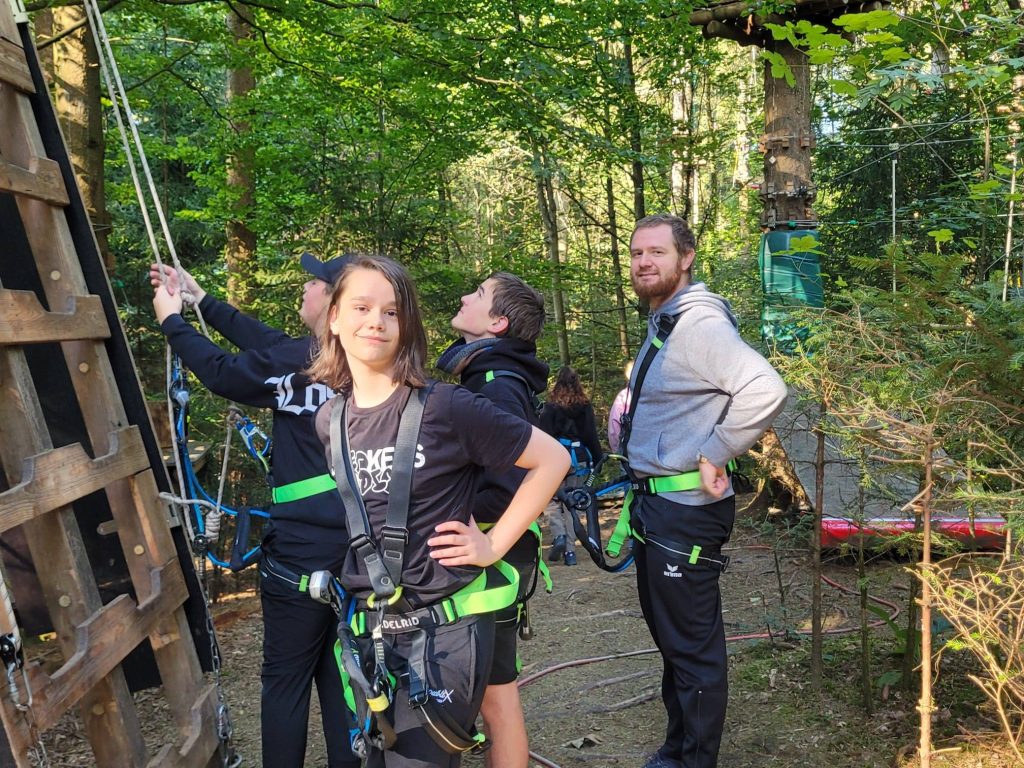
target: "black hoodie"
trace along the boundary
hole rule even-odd
[[[604,455],[597,432],[593,408],[590,403],[567,408],[548,402],[544,406],[539,425],[546,433],[556,438],[565,438],[579,442],[586,447],[593,462],[597,463]]]
[[[549,367],[537,358],[535,343],[516,339],[494,338],[493,342],[471,356],[459,372],[461,384],[471,391],[483,395],[502,410],[535,425],[537,421],[534,408],[534,398],[546,389]],[[506,509],[527,471],[514,466],[510,471],[499,473],[486,471],[479,484],[473,510],[474,519],[479,523],[494,523]],[[516,373],[528,382],[529,388],[520,379],[510,376],[488,376],[491,371]],[[463,339],[452,344],[449,351],[466,344]]]
[[[218,395],[248,406],[273,409],[272,469],[274,485],[281,486],[328,472],[324,452],[315,431],[313,415],[319,406],[334,395],[324,384],[311,382],[302,372],[312,358],[315,342],[312,336],[293,338],[207,295],[198,305],[207,323],[242,350],[231,354],[213,343],[176,313],[167,317],[161,327],[171,347],[207,388]],[[330,569],[336,572],[343,561],[347,547],[344,508],[336,489],[306,498],[271,506],[271,523],[263,543],[264,550],[286,566],[304,571]]]

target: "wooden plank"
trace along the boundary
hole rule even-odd
[[[166,508],[158,498],[151,471],[106,486],[105,491],[137,595],[141,601],[149,594],[151,571],[167,564],[179,569],[176,550],[168,527]],[[26,196],[17,196],[16,203],[42,280],[48,306],[59,307],[70,297],[89,293],[64,211]],[[109,450],[110,434],[128,423],[121,395],[105,346],[97,341],[61,341],[61,347],[92,446],[98,454]],[[193,727],[195,701],[203,686],[201,670],[183,610],[179,609],[160,623],[150,637],[172,715],[182,733]],[[18,116],[0,127],[0,150],[7,159],[28,168],[33,160],[46,155],[27,97],[12,98],[11,92],[0,87],[0,112]],[[126,717],[120,733],[109,730],[112,720],[97,722],[86,705],[80,708],[99,767],[139,765],[141,739],[137,726]],[[209,733],[216,734],[215,710],[204,712],[202,744],[208,744]],[[209,749],[205,764],[216,765],[216,747]],[[77,189],[69,189],[73,206],[78,207]],[[124,332],[111,321],[111,333]],[[100,717],[109,715],[100,708]],[[130,698],[124,707],[132,708]]]
[[[65,658],[70,658],[78,651],[76,628],[103,607],[73,511],[66,505],[22,525],[33,563],[42,564],[37,573],[49,615]],[[146,764],[146,751],[136,710],[122,672],[119,667],[84,694],[77,704],[98,767],[132,768]],[[3,426],[4,439],[0,441],[0,464],[9,481],[16,485],[20,482],[25,457],[46,452],[52,448],[47,427],[28,367],[21,349],[0,347],[0,422]]]
[[[127,595],[120,595],[75,628],[76,652],[52,675],[48,675],[37,666],[30,671],[34,699],[33,710],[38,729],[47,731],[90,689],[99,683],[136,647],[146,639],[160,622],[184,603],[189,595],[180,569],[166,568],[153,572],[154,588],[148,598],[136,605]]]
[[[190,709],[189,716],[189,726],[180,742],[176,744],[167,745],[148,763],[147,768],[203,768],[210,763],[210,756],[215,754],[219,745],[216,729],[208,726],[217,721],[217,712],[219,704],[215,685],[211,684],[204,688]]]
[[[25,59],[25,55],[21,45],[5,37],[0,37],[0,82],[6,83],[18,90],[25,93],[34,93],[35,90],[30,72]],[[5,8],[0,13],[7,15]]]
[[[91,460],[79,443],[24,458],[20,482],[0,495],[0,533],[39,517],[120,480],[149,468],[148,459],[137,427],[131,426],[117,431],[111,436],[109,453]]]
[[[0,156],[0,190],[28,197],[63,207],[69,205],[69,198],[61,177],[59,164],[47,158],[36,158],[32,168],[27,169],[6,161]]]
[[[34,292],[0,289],[0,345],[25,344],[80,339],[109,339],[110,331],[105,318],[100,297],[91,295],[68,298],[65,312],[46,312]]]

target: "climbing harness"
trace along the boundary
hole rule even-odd
[[[632,429],[634,415],[640,399],[641,386],[654,359],[672,332],[680,315],[663,314],[659,317],[656,334],[637,367],[629,398],[629,406],[621,419],[622,428],[620,442],[622,457],[622,465],[628,478],[629,486],[620,515],[605,551],[612,557],[617,557],[627,539],[631,537],[645,543],[649,543],[685,558],[689,564],[710,565],[724,571],[728,564],[728,557],[697,545],[683,544],[650,534],[645,540],[645,532],[631,522],[632,508],[638,496],[693,490],[700,488],[701,482],[699,469],[668,476],[654,477],[639,477],[631,469],[628,459],[628,444]],[[730,461],[726,468],[730,475],[735,469],[735,461]]]
[[[233,405],[229,412],[224,453],[220,476],[221,482],[216,499],[208,493],[197,476],[188,447],[188,430],[190,403],[191,398],[187,380],[187,372],[178,356],[171,353],[168,395],[171,405],[176,464],[182,476],[185,498],[176,500],[189,511],[186,518],[194,554],[220,567],[239,571],[257,562],[261,554],[259,544],[250,547],[249,541],[253,517],[269,520],[270,514],[262,509],[247,507],[232,508],[222,504],[223,484],[226,477],[231,434],[238,431],[249,453],[267,471],[272,443],[265,433]],[[235,518],[235,530],[230,555],[226,558],[217,554],[223,515]]]
[[[560,489],[557,496],[572,522],[574,534],[595,564],[603,570],[614,573],[621,572],[630,566],[633,561],[631,552],[617,562],[610,562],[606,557],[602,542],[600,511],[601,500],[625,493],[631,483],[625,474],[594,488],[594,482],[604,463],[609,458],[623,458],[616,454],[608,454],[589,470],[582,486],[569,489]]]
[[[393,709],[398,686],[407,687],[409,702],[424,729],[444,751],[453,754],[484,749],[488,742],[473,726],[467,732],[429,693],[443,683],[428,679],[428,631],[457,622],[467,616],[491,613],[514,604],[519,594],[519,575],[515,568],[500,560],[492,571],[505,583],[490,587],[488,569],[481,572],[474,580],[451,595],[428,606],[414,608],[404,599],[401,581],[408,535],[408,520],[416,448],[424,407],[433,383],[413,391],[403,409],[394,450],[385,524],[375,540],[351,464],[346,422],[346,400],[335,401],[330,424],[332,468],[346,511],[351,548],[363,563],[371,584],[372,594],[364,601],[343,593],[337,579],[326,572],[312,573],[308,587],[311,597],[332,605],[340,618],[336,654],[342,660],[342,677],[357,726],[352,735],[352,751],[364,759],[370,749],[386,751],[395,744]],[[402,669],[389,669],[386,661],[398,635],[410,637],[410,655]]]
[[[529,589],[519,602],[518,631],[520,638],[524,640],[532,640],[534,633],[530,620],[529,601],[535,592],[539,577],[543,580],[546,592],[550,594],[554,589],[549,567],[543,558],[543,537],[538,523],[536,521],[527,529],[537,540],[537,555]],[[543,402],[525,377],[517,372],[505,370],[488,370],[485,374],[485,382],[491,382],[502,377],[518,380],[525,388],[535,418],[539,418],[543,408]],[[494,524],[478,524],[482,531],[488,530]]]
[[[592,476],[593,458],[588,448],[579,440],[566,437],[559,437],[558,441],[569,452],[571,460],[571,465],[569,474],[576,477]]]

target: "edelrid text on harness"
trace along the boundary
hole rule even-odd
[[[408,686],[408,700],[424,730],[446,751],[452,754],[485,748],[486,739],[472,727],[467,732],[429,693],[426,652],[429,631],[468,616],[494,612],[513,604],[518,596],[519,578],[516,569],[501,561],[494,567],[506,583],[494,588],[487,587],[487,571],[453,594],[429,606],[411,610],[403,599],[401,586],[416,447],[424,408],[433,384],[413,390],[402,412],[394,452],[385,523],[376,541],[351,466],[346,421],[346,400],[336,399],[330,422],[332,466],[345,508],[351,548],[365,565],[373,593],[360,610],[350,594],[339,607],[339,645],[347,702],[351,700],[358,727],[352,738],[353,752],[364,758],[370,747],[384,752],[392,747],[396,740],[392,718],[396,688],[403,682]],[[411,648],[405,669],[391,670],[386,666],[389,648],[397,635],[411,636]]]
[[[699,469],[673,475],[657,477],[638,477],[630,466],[628,459],[628,444],[632,429],[634,416],[640,400],[642,384],[651,365],[673,330],[680,315],[663,314],[659,320],[656,334],[636,369],[636,373],[629,400],[629,407],[620,420],[622,426],[620,442],[624,468],[630,480],[630,488],[626,495],[620,516],[606,548],[607,553],[614,557],[618,556],[627,538],[632,537],[646,544],[645,534],[631,524],[631,511],[637,496],[694,490],[702,487]],[[690,564],[710,565],[724,571],[728,564],[728,557],[696,545],[683,544],[656,536],[650,536],[651,543],[686,558]],[[736,464],[731,460],[727,466],[727,471],[732,472]]]

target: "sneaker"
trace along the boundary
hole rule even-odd
[[[548,562],[554,563],[561,559],[565,553],[567,544],[567,540],[565,535],[559,535],[554,538],[550,551],[547,558]]]
[[[667,757],[658,752],[656,752],[644,763],[643,768],[682,768],[681,762]]]
[[[568,566],[572,566],[577,565],[576,553],[572,551],[569,551],[564,553],[564,564]]]

